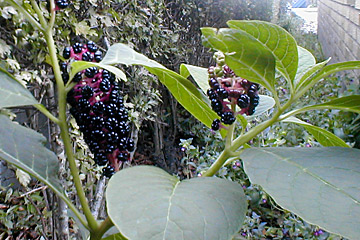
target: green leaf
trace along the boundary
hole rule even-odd
[[[190,81],[182,76],[166,68],[160,64],[135,51],[126,45],[119,43],[111,46],[105,56],[101,63],[106,64],[115,64],[138,65],[144,66],[147,70],[158,77],[159,79],[169,90],[181,105],[195,117],[204,124],[209,127],[211,127],[212,122],[218,115],[213,111],[208,103],[208,100],[200,90]]]
[[[325,147],[337,146],[344,147],[349,147],[344,141],[332,133],[326,130],[303,121],[295,117],[290,117],[282,121],[285,122],[294,123],[303,126],[309,133],[313,135],[316,140],[322,145]]]
[[[38,103],[31,93],[15,78],[9,73],[5,70],[1,68],[0,69],[0,108],[13,107],[28,105],[38,104]]]
[[[181,181],[158,168],[147,166],[139,166],[125,169],[117,173],[110,179],[106,193],[108,213],[113,223],[124,236],[132,240],[157,239],[177,239],[181,240],[196,239],[214,239],[218,240],[229,239],[240,230],[244,220],[247,208],[246,198],[240,185],[224,179],[202,177]]]
[[[275,87],[275,58],[271,51],[264,47],[257,39],[245,32],[240,30],[226,28],[217,30],[213,28],[202,28],[202,40],[204,46],[218,50],[225,54],[225,61],[234,72],[239,76],[262,85],[269,89],[274,94],[276,94]]]
[[[293,85],[293,81],[295,77],[297,71],[298,65],[298,53],[297,44],[294,38],[284,29],[274,24],[268,22],[260,21],[255,21],[231,20],[226,23],[231,28],[236,29],[244,31],[252,36],[267,49],[272,53],[276,60],[276,67],[283,75],[286,78],[290,85]]]
[[[101,63],[90,62],[82,61],[73,61],[71,65],[70,79],[72,79],[75,75],[77,73],[83,70],[93,66],[100,68],[105,69],[113,73],[118,77],[124,81],[128,81],[127,80],[125,73],[118,68],[113,66]]]
[[[148,58],[142,54],[139,53],[134,50],[127,45],[125,44],[120,43],[116,43],[110,47],[103,59],[100,63],[108,65],[120,64],[131,65],[139,65],[146,66],[152,68],[161,68],[165,69],[165,67],[155,61]]]
[[[45,147],[44,144],[47,140],[42,135],[32,130],[11,121],[4,115],[0,114],[0,159],[4,160],[12,164],[46,184],[67,203],[72,203],[66,196],[57,177],[59,169],[58,159],[56,155]]]
[[[196,118],[204,124],[210,128],[214,119],[218,118],[217,114],[213,111],[208,103],[208,100],[199,89],[194,86],[189,80],[184,78],[180,75],[168,69],[152,68],[147,68],[149,71],[157,76],[161,82],[165,85],[180,104]]]
[[[301,97],[302,95],[319,81],[322,79],[314,78],[313,78],[315,74],[321,70],[330,60],[330,58],[326,60],[311,67],[305,72],[304,73],[299,75],[299,79],[296,79],[297,84],[296,87],[295,92],[297,96],[297,98]]]
[[[360,235],[360,192],[360,149],[335,147],[317,148],[279,148],[255,148],[245,149],[241,157],[244,162],[244,168],[252,183],[260,185],[279,205],[288,210],[293,212],[308,222],[317,225],[326,230],[343,236],[350,239],[357,239]]]
[[[114,234],[104,238],[101,239],[103,240],[127,240],[127,238],[124,238],[119,232],[118,234]]]
[[[330,59],[316,65],[311,70],[310,68],[309,73],[306,73],[301,79],[296,91],[297,93],[295,97],[295,99],[299,98],[300,97],[308,90],[318,82],[322,79],[330,75],[331,74],[339,72],[339,71],[350,70],[360,69],[360,61],[351,61],[338,63],[330,65],[323,67]],[[316,75],[314,73],[317,71]]]
[[[205,68],[200,67],[186,64],[181,64],[180,69],[180,73],[183,77],[187,78],[191,75],[195,81],[204,93],[206,93],[209,88],[208,77],[208,70]]]
[[[307,50],[306,49],[299,46],[298,47],[298,57],[299,61],[298,62],[298,66],[294,82],[294,84],[296,87],[304,75],[306,73],[316,65],[316,61],[314,55],[313,57],[312,53]]]
[[[352,96],[347,96],[335,99],[321,104],[313,105],[294,110],[285,114],[280,117],[282,119],[288,118],[290,116],[305,112],[312,110],[331,109],[336,109],[353,112],[358,113],[360,113],[360,95],[350,95]]]

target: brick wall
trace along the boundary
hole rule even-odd
[[[354,60],[360,60],[360,0],[318,0],[318,36],[325,57],[332,57],[331,63]],[[349,71],[350,75],[359,81],[360,75],[360,71]]]

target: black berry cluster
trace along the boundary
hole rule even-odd
[[[211,102],[211,106],[221,119],[215,119],[212,124],[212,129],[217,130],[223,125],[221,123],[230,125],[236,120],[235,118],[237,114],[243,114],[250,115],[254,114],[255,110],[259,103],[259,98],[258,93],[259,85],[237,76],[235,74],[225,63],[223,55],[218,53],[216,55],[216,66],[212,66],[208,68],[210,90],[208,88],[207,94]],[[236,112],[236,105],[242,110]]]
[[[62,9],[66,8],[67,6],[68,8],[69,2],[66,0],[56,0],[55,3],[57,8]]]
[[[104,69],[99,69],[96,67],[91,67],[76,74],[72,80],[76,84],[72,90],[68,93],[67,100],[71,107],[70,112],[76,120],[87,144],[94,155],[94,159],[97,164],[101,166],[105,166],[103,170],[104,175],[110,177],[114,172],[119,170],[121,163],[129,159],[129,151],[134,151],[134,144],[133,139],[129,138],[130,128],[128,124],[128,115],[127,110],[124,105],[124,100],[121,94],[118,83],[116,81],[115,75]],[[76,43],[71,47],[65,49],[62,56],[66,59],[70,59],[99,62],[103,56],[95,44],[91,41],[84,45]],[[67,71],[67,63],[61,63],[61,68],[64,81],[69,78]]]

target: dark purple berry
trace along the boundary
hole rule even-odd
[[[111,86],[111,84],[109,80],[105,79],[104,78],[100,84],[100,90],[104,92],[108,92],[110,90]]]
[[[241,94],[237,100],[237,105],[241,108],[247,108],[249,106],[250,102],[250,97],[246,94]]]
[[[218,96],[222,99],[228,98],[228,96],[229,96],[227,91],[223,88],[220,88],[216,89],[216,92]]]
[[[90,85],[85,85],[82,89],[81,94],[82,94],[84,98],[88,98],[92,97],[94,92],[92,87],[88,86]]]
[[[84,52],[82,55],[82,60],[85,61],[92,61],[93,57],[91,53],[89,52]]]
[[[104,113],[106,108],[104,103],[102,102],[95,102],[92,108],[92,111],[96,114],[100,114]]]
[[[221,123],[222,121],[225,125],[226,124],[230,125],[231,124],[236,120],[232,112],[228,111],[229,112],[224,112],[221,117]]]
[[[76,83],[77,83],[82,80],[82,74],[83,73],[80,72],[76,73],[72,81]]]
[[[219,119],[216,119],[212,122],[211,129],[215,131],[219,130],[220,126],[220,122],[221,123]]]
[[[64,9],[64,8],[68,7],[69,4],[67,0],[56,0],[55,2],[56,6],[60,8],[60,9]]]
[[[98,49],[98,48],[94,42],[92,41],[88,41],[87,43],[87,47],[90,52],[95,53]]]
[[[135,147],[135,144],[133,140],[129,138],[127,141],[127,144],[126,149],[131,152],[134,151]]]
[[[211,102],[212,109],[216,112],[218,112],[222,111],[223,107],[222,102],[220,100],[216,99],[212,99]]]
[[[98,50],[98,52],[97,50],[94,54],[94,59],[96,62],[100,62],[102,59],[102,52]]]
[[[110,178],[115,172],[115,169],[111,166],[110,165],[106,166],[105,168],[103,168],[102,172],[103,170],[103,173],[105,176]]]
[[[218,98],[217,97],[217,93],[212,89],[208,89],[207,92],[207,94],[210,100]]]
[[[63,52],[63,56],[65,59],[69,59],[71,54],[71,48],[70,47],[66,47]]]
[[[76,43],[72,46],[74,53],[76,53],[77,54],[81,52],[83,48],[83,45],[80,43]]]
[[[60,65],[60,69],[63,73],[66,72],[67,72],[67,63],[63,62],[62,62],[58,65]]]
[[[129,156],[128,152],[123,151],[119,153],[118,156],[119,161],[127,161]]]
[[[85,71],[85,76],[89,78],[93,78],[98,72],[98,71],[97,67],[90,67],[91,68],[87,68]]]
[[[259,105],[259,101],[260,99],[258,95],[254,96],[254,97],[250,99],[250,104],[255,107],[257,107]]]

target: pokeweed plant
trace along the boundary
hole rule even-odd
[[[82,225],[86,228],[90,239],[231,239],[241,228],[247,209],[246,197],[240,184],[213,177],[224,164],[234,158],[242,158],[244,169],[252,183],[260,185],[280,206],[297,214],[305,220],[331,232],[353,239],[359,235],[360,198],[358,193],[360,176],[360,151],[349,147],[344,141],[327,131],[296,118],[297,114],[310,110],[337,109],[360,113],[360,96],[356,95],[333,99],[323,103],[297,108],[296,103],[318,82],[328,75],[344,70],[360,68],[360,61],[354,61],[327,65],[328,60],[317,64],[311,53],[297,45],[292,36],[276,25],[260,21],[229,21],[226,29],[201,28],[205,46],[217,51],[217,65],[208,69],[182,64],[179,74],[136,52],[125,44],[118,43],[111,46],[102,61],[91,43],[84,48],[78,45],[63,52],[68,57],[86,61],[70,61],[68,65],[60,65],[57,50],[52,35],[56,12],[67,5],[66,1],[49,1],[50,14],[46,15],[35,0],[27,2],[10,0],[6,1],[20,12],[45,38],[57,88],[58,106],[58,116],[54,116],[41,104],[6,70],[1,69],[0,94],[2,98],[0,108],[5,108],[32,105],[60,127],[66,155],[81,206],[81,212],[67,196],[57,178],[58,162],[56,155],[44,146],[44,137],[32,130],[14,123],[6,115],[0,114],[0,158],[9,162],[45,183],[66,203]],[[91,151],[103,151],[97,162],[103,166],[109,159],[110,165],[105,175],[111,175],[114,170],[119,170],[119,154],[124,154],[133,147],[126,137],[122,142],[117,138],[120,134],[115,131],[107,134],[110,127],[117,130],[115,117],[122,100],[112,73],[121,79],[126,80],[125,74],[113,65],[140,65],[156,76],[185,108],[212,131],[219,129],[225,141],[225,148],[214,163],[199,177],[181,181],[177,178],[156,167],[140,166],[123,169],[112,175],[107,188],[106,197],[108,218],[100,222],[92,216],[80,179],[73,152],[66,119],[67,98],[74,109],[72,114],[90,128],[83,126]],[[323,147],[315,148],[253,148],[247,143],[270,126],[280,121],[298,124],[312,134]],[[289,95],[285,100],[281,100],[276,90],[276,72],[287,81]],[[269,119],[249,129],[247,122],[249,117],[258,115],[272,109]],[[92,120],[75,115],[84,112],[96,118],[97,125],[105,125],[101,133],[92,124]],[[257,95],[260,87],[265,87],[272,96]],[[113,225],[119,232],[102,238]],[[94,144],[92,140],[94,136],[107,139]],[[234,136],[236,126],[241,128],[240,136]],[[110,150],[103,145],[115,142]],[[196,82],[198,87],[187,78],[191,75]],[[104,101],[104,106],[94,108]]]

